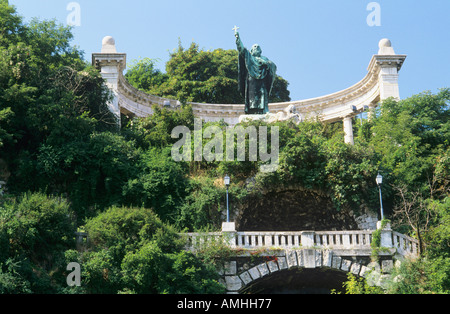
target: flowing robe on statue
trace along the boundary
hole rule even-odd
[[[237,37],[237,46],[239,53],[239,77],[238,82],[239,86],[239,90],[245,98],[245,114],[265,114],[269,112],[268,103],[269,105],[269,99],[275,78],[277,69],[275,64],[265,57],[252,55],[243,45],[239,37]]]

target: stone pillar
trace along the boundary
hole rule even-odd
[[[382,229],[382,225],[380,220],[377,224],[377,228],[381,231],[381,236],[380,247],[388,248],[392,248],[393,246],[392,235],[392,231],[391,226],[388,222]]]
[[[236,247],[236,236],[237,230],[236,232],[235,222],[223,222],[222,225],[222,232],[224,239],[229,246],[233,248]]]
[[[368,114],[367,112],[368,116],[368,120],[371,121],[372,121],[375,116],[375,112],[377,104],[372,103],[372,104],[369,105]]]
[[[109,109],[116,117],[120,127],[120,111],[118,95],[118,84],[120,75],[122,75],[123,71],[126,67],[126,54],[122,53],[117,53],[115,45],[115,40],[110,36],[108,36],[103,39],[101,53],[94,53],[92,56],[92,65],[98,68],[108,87],[112,91],[113,99],[108,104]]]
[[[353,126],[352,121],[352,117],[350,116],[348,116],[343,119],[343,120],[345,136],[345,143],[349,144],[354,145]]]
[[[314,246],[315,244],[314,238],[315,234],[315,232],[313,231],[303,231],[301,235],[301,243],[302,247],[306,248],[310,248]]]
[[[378,78],[379,96],[378,102],[380,102],[391,97],[397,100],[400,100],[399,82],[399,72],[407,56],[405,55],[397,55],[395,52],[389,39],[382,39],[379,43],[379,49],[378,54],[373,56],[368,68],[368,71],[373,73]],[[374,116],[375,107],[379,104],[374,103],[369,106],[369,112],[368,117],[370,121]]]
[[[380,95],[380,101],[387,99],[391,97],[397,100],[400,100],[400,96],[398,83],[398,79],[399,75],[396,67],[383,66],[380,71],[379,77]]]
[[[396,54],[389,39],[382,39],[379,43],[379,50],[378,55],[374,56],[377,64],[380,68],[379,74],[378,74],[380,93],[380,102],[388,98],[392,97],[397,100],[400,100],[399,84],[398,83],[399,76],[398,72],[399,72],[406,58],[406,55],[396,55]]]

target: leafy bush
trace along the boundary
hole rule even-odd
[[[123,188],[123,202],[128,205],[141,206],[151,208],[165,221],[174,223],[177,219],[175,216],[178,207],[182,206],[186,193],[187,185],[186,170],[183,164],[175,162],[170,155],[170,149],[161,150],[157,149],[150,149],[141,156],[141,160],[142,165],[139,172],[135,178],[129,179]]]
[[[33,194],[27,193],[15,200],[5,201],[0,206],[0,291],[7,293],[54,293],[62,280],[61,273],[64,266],[64,251],[74,246],[74,240],[75,222],[68,203],[64,200],[37,193]]]
[[[218,276],[217,272],[211,264],[205,263],[196,256],[183,250],[183,243],[172,227],[163,223],[151,210],[142,208],[112,207],[105,212],[88,221],[85,227],[90,236],[90,250],[82,254],[77,258],[84,265],[82,277],[84,278],[83,292],[90,293],[116,293],[120,292],[135,293],[216,293],[223,292],[223,287],[217,282]]]

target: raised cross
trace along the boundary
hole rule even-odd
[[[236,34],[239,29],[239,27],[235,26],[233,27],[235,28],[231,29],[235,31]]]

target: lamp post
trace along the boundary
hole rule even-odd
[[[224,183],[227,189],[226,199],[227,203],[227,223],[231,222],[230,221],[229,206],[229,198],[228,196],[229,192],[230,178],[227,174],[224,179]]]
[[[381,220],[385,219],[384,218],[383,206],[382,199],[382,194],[381,187],[383,179],[383,178],[380,173],[379,173],[376,178],[376,182],[378,186],[379,190],[380,202],[381,216]]]

